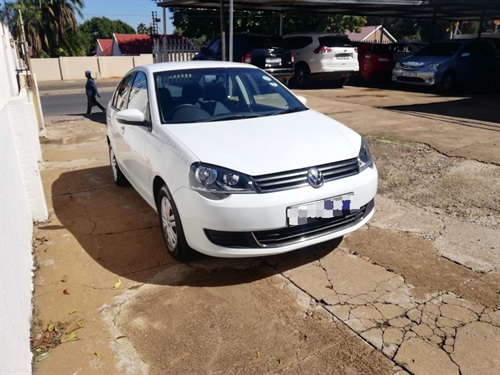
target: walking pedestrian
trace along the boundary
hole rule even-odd
[[[105,112],[105,108],[96,100],[96,96],[100,98],[100,94],[99,94],[97,86],[95,82],[91,76],[91,72],[86,70],[85,75],[87,78],[86,86],[85,86],[87,98],[87,115],[90,115],[93,106],[97,106],[104,112]]]

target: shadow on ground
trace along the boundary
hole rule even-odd
[[[186,264],[176,262],[168,254],[161,235],[157,214],[135,191],[132,187],[120,188],[113,183],[108,166],[64,172],[53,184],[51,192],[54,212],[59,222],[38,229],[49,230],[68,229],[85,251],[100,265],[114,274],[142,283],[165,285],[185,285],[197,287],[208,287],[233,285],[246,283],[267,277],[320,259],[339,246],[341,239],[275,257],[236,259],[222,259],[209,257],[198,253]],[[281,270],[280,265],[285,263],[287,268]]]
[[[476,127],[496,131],[500,131],[500,126],[489,124],[476,124],[467,120],[488,122],[500,124],[500,109],[498,105],[500,102],[500,95],[485,95],[463,98],[456,100],[436,103],[418,104],[384,107],[384,109],[393,110],[403,112],[412,112],[413,115],[418,115],[422,117],[436,116],[445,116],[451,118],[456,118],[456,121],[452,120],[447,120],[439,119],[442,121],[447,121],[455,124],[472,127]]]

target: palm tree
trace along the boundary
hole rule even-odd
[[[149,31],[145,24],[144,23],[140,23],[137,27],[137,33],[140,34],[148,34],[149,32]]]
[[[64,40],[67,36],[69,31],[75,31],[77,27],[76,14],[82,16],[81,10],[84,4],[82,0],[46,0],[46,9],[50,15],[51,21],[50,25],[53,33],[54,42],[55,46],[59,46],[60,42]]]

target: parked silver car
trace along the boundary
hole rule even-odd
[[[436,86],[445,92],[459,87],[480,86],[491,86],[496,82],[498,75],[498,58],[497,51],[493,43],[489,41],[477,39],[463,40],[448,40],[436,42],[430,44],[413,55],[405,58],[396,64],[392,73],[392,81],[400,83],[427,86]]]

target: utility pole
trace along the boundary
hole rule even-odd
[[[222,56],[221,60],[224,61],[226,60],[226,54],[225,33],[225,25],[224,12],[225,14],[224,5],[224,0],[220,0],[220,18],[221,38],[221,46]]]

